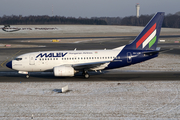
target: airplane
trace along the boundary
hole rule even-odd
[[[29,72],[34,72],[43,71],[41,72],[49,71],[53,71],[55,77],[73,77],[76,73],[81,72],[85,79],[90,77],[89,72],[90,71],[99,71],[113,69],[127,66],[138,63],[157,57],[159,53],[161,50],[157,46],[158,40],[160,33],[162,24],[164,17],[165,12],[157,12],[153,17],[148,23],[142,31],[135,39],[132,43],[119,47],[112,49],[106,50],[108,49],[100,50],[76,50],[55,51],[51,51],[33,52],[24,54],[17,57],[13,60],[8,62],[6,65],[9,68],[19,71],[18,73],[22,74],[26,74],[26,77],[29,78]]]

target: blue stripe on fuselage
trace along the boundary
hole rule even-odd
[[[144,55],[144,52],[147,52],[147,50],[139,50],[123,49],[117,56],[117,58],[118,58],[119,55],[120,57],[119,61],[118,59],[116,59],[115,59],[111,62],[110,63],[105,69],[111,69],[123,67],[138,63],[154,58],[158,56],[158,53],[157,53],[150,55]],[[149,51],[149,52],[153,52],[151,51],[153,50]]]

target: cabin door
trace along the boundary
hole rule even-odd
[[[35,55],[33,54],[32,53],[29,57],[29,64],[31,65],[35,65]]]

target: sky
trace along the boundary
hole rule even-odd
[[[81,17],[85,18],[85,17],[89,18],[94,17],[116,17],[135,16],[136,14],[136,10],[135,6],[138,2],[140,5],[140,15],[149,15],[153,14],[157,12],[165,12],[167,16],[168,13],[173,14],[179,11],[180,11],[180,0],[0,0],[0,16],[7,15],[21,15],[25,16],[34,15],[47,15],[51,16],[54,15],[69,17],[77,17],[75,18]],[[53,8],[53,13],[52,11]]]

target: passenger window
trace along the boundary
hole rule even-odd
[[[41,59],[44,60],[44,58]]]
[[[58,58],[55,59],[58,60]]]

